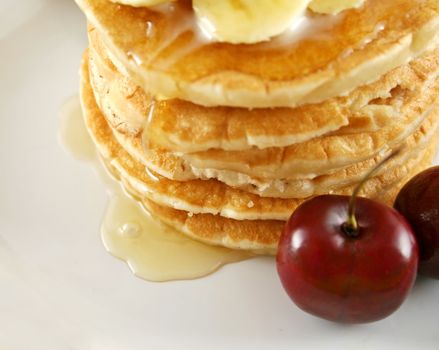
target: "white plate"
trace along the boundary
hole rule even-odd
[[[329,323],[305,314],[292,305],[281,287],[271,258],[263,258],[227,266],[209,277],[193,281],[156,284],[143,281],[133,276],[125,264],[109,255],[103,247],[98,230],[107,201],[105,189],[88,165],[74,160],[60,147],[57,137],[59,124],[58,111],[64,100],[77,93],[79,64],[82,51],[86,46],[84,18],[71,0],[29,0],[25,1],[1,0],[0,5],[0,165],[0,349],[24,349],[40,350],[89,349],[121,350],[154,349],[266,349],[345,349],[349,346],[358,349],[437,349],[439,345],[438,321],[439,315],[439,282],[425,279],[418,281],[409,299],[397,313],[383,321],[368,325],[347,327]]]

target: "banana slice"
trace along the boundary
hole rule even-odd
[[[365,0],[314,0],[310,3],[309,7],[313,12],[325,14],[336,14],[344,10],[351,8],[355,8],[359,7],[363,4]]]
[[[282,33],[295,23],[304,13],[311,0],[193,0],[193,6],[198,18],[199,24],[203,31],[208,35],[219,41],[233,43],[253,43],[267,40],[274,36]]]
[[[113,2],[131,6],[136,7],[146,7],[158,5],[163,3],[170,2],[170,0],[110,0]]]

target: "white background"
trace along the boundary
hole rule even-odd
[[[359,326],[340,326],[304,314],[291,303],[281,288],[272,258],[262,258],[228,266],[211,276],[200,280],[159,284],[148,283],[134,277],[123,263],[110,256],[104,249],[99,237],[99,227],[107,201],[104,187],[86,164],[74,160],[60,147],[57,135],[60,121],[58,115],[59,108],[67,98],[77,93],[80,56],[86,45],[85,20],[73,2],[68,0],[0,0],[0,319],[0,349],[15,350],[88,349],[117,350],[158,349],[347,349],[439,349],[439,281],[419,279],[408,301],[397,313],[381,322]]]

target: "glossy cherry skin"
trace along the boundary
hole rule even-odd
[[[420,254],[419,273],[435,278],[439,278],[439,166],[425,170],[413,178],[404,186],[398,195],[394,206],[410,223],[414,230],[420,249]]]
[[[364,198],[357,198],[356,207],[356,217],[360,228],[358,237],[352,239],[341,229],[348,217],[348,207],[349,197],[343,196],[326,195],[317,197],[306,202],[297,209],[286,225],[280,240],[277,258],[277,268],[282,284],[290,297],[302,310],[331,321],[346,323],[365,323],[379,320],[393,313],[405,300],[415,281],[418,261],[418,247],[412,229],[405,219],[395,210],[380,203]]]

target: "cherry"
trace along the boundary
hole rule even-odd
[[[439,166],[425,170],[425,171],[417,175],[404,186],[398,195],[394,206],[400,213],[406,217],[414,229],[420,249],[420,254],[419,273],[425,275],[435,278],[439,278]]]
[[[412,229],[406,220],[395,210],[383,204],[369,199],[356,197],[362,185],[378,168],[377,166],[356,189],[352,197],[329,195],[316,197],[302,204],[293,214],[287,223],[280,240],[277,258],[277,269],[282,283],[290,298],[302,309],[314,315],[333,321],[347,323],[362,323],[376,321],[386,317],[398,309],[406,298],[415,281],[418,262],[418,246]],[[395,153],[384,161],[380,166],[396,154]]]

